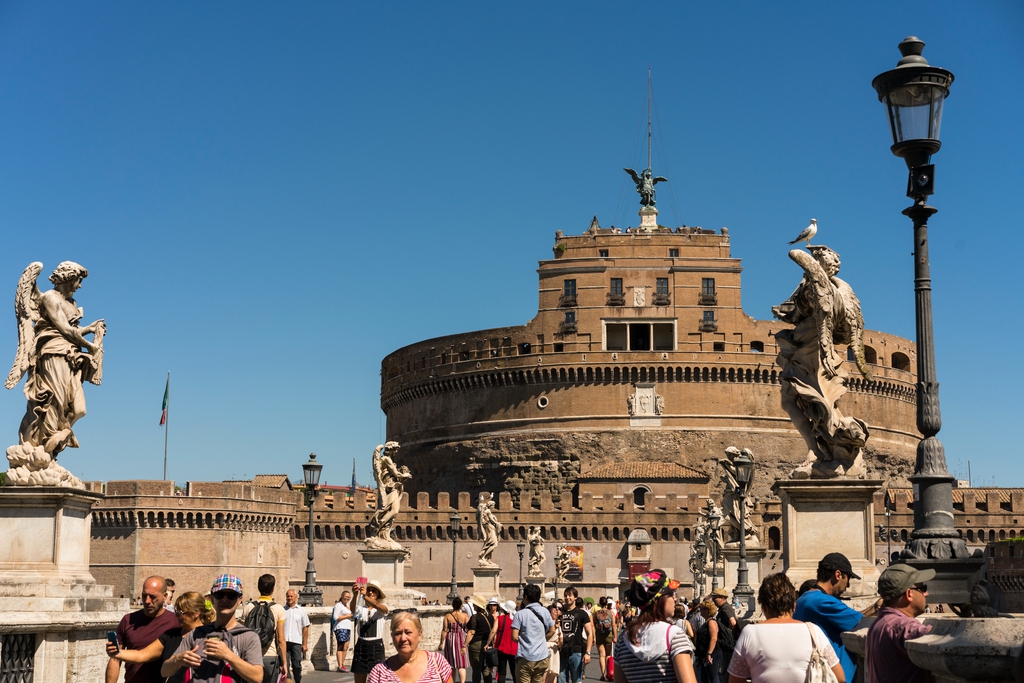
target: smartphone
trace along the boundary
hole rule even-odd
[[[119,653],[120,649],[118,645],[117,636],[115,631],[107,631],[107,639],[108,643],[112,644],[117,650]]]
[[[356,578],[356,584],[361,588],[365,588],[368,584],[368,578],[366,577],[360,576]]]

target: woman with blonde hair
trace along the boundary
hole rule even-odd
[[[174,602],[174,610],[180,624],[180,628],[166,632],[148,646],[140,650],[117,649],[108,642],[107,650],[108,656],[123,662],[139,664],[159,660],[161,667],[166,660],[175,653],[184,636],[199,626],[212,624],[216,619],[216,614],[209,596],[204,596],[193,590],[180,595]],[[173,675],[167,678],[168,683],[183,683],[186,668],[181,668]]]
[[[367,683],[452,683],[452,668],[442,653],[419,649],[423,633],[422,624],[415,610],[398,610],[393,613],[390,625],[391,637],[396,654],[373,667],[368,676]]]

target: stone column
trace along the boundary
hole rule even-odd
[[[404,584],[404,563],[409,553],[404,549],[381,549],[359,548],[362,558],[362,575],[369,579],[378,581],[385,593],[385,603],[390,608],[415,606],[421,604],[421,598],[426,597],[424,593],[406,588]]]
[[[501,569],[497,566],[473,566],[472,571],[474,577],[473,584],[473,595],[481,595],[487,598],[496,597],[501,598],[499,579]]]

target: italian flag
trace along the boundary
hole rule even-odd
[[[168,408],[169,394],[169,374],[168,376],[162,403],[162,412],[159,424],[162,426],[166,424]]]

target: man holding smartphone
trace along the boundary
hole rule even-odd
[[[140,650],[149,645],[165,633],[180,627],[175,613],[165,610],[165,603],[167,586],[163,577],[151,576],[144,581],[142,592],[142,609],[130,613],[124,616],[117,627],[116,636],[118,643],[125,649]],[[159,674],[159,660],[141,664],[125,663],[125,683],[157,683],[163,680]],[[118,651],[118,644],[107,642],[107,653],[110,658],[106,669],[105,678],[106,683],[116,683],[119,675],[120,661],[114,658]]]
[[[237,683],[262,683],[264,674],[262,645],[256,632],[240,624],[236,619],[236,611],[242,596],[242,583],[238,576],[225,574],[217,577],[211,589],[212,602],[217,616],[214,624],[198,627],[186,634],[175,653],[165,661],[159,672],[161,677],[172,677],[183,665],[191,668],[190,683],[224,683],[226,677]]]

